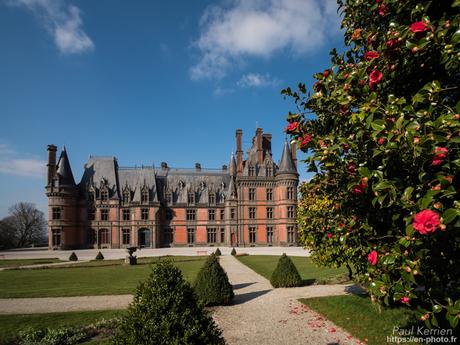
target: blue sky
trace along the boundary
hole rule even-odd
[[[279,93],[282,88],[304,82],[311,86],[313,73],[329,67],[329,49],[342,46],[335,0],[225,0],[219,1],[87,0],[0,0],[0,158],[0,218],[8,214],[8,207],[17,201],[32,201],[45,212],[47,202],[44,193],[47,144],[66,145],[75,178],[79,181],[88,155],[115,155],[122,166],[161,164],[162,160],[175,167],[191,167],[198,161],[205,167],[220,167],[227,163],[235,143],[235,128],[243,128],[244,143],[247,148],[257,125],[273,135],[273,150],[275,161],[279,159],[284,138],[285,114],[295,109],[291,100],[284,100]],[[300,177],[306,179],[305,166],[299,165]]]

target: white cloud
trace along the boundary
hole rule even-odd
[[[9,0],[7,3],[13,6],[25,7],[36,15],[52,36],[57,47],[62,54],[67,54],[83,53],[94,49],[94,44],[90,38],[83,29],[80,9],[75,6],[66,4],[64,0]]]
[[[254,73],[249,73],[244,75],[243,75],[241,79],[237,82],[238,86],[243,87],[258,87],[275,86],[279,85],[280,81],[279,79],[273,78],[267,73],[265,75]]]
[[[226,95],[231,94],[235,91],[234,90],[233,88],[226,88],[218,86],[219,87],[216,87],[213,93],[214,93],[214,96],[218,96],[218,97]]]
[[[200,21],[201,33],[195,44],[200,53],[199,62],[190,69],[191,79],[220,78],[225,76],[229,70],[249,57],[268,58],[277,53],[288,54],[292,56],[303,55],[316,49],[326,43],[330,37],[339,32],[339,19],[336,0],[230,0],[219,6],[211,6],[206,9]]]
[[[31,177],[44,178],[46,171],[46,162],[42,160],[38,159],[34,157],[23,157],[28,155],[22,155],[18,153],[5,144],[0,144],[0,173],[11,175]]]

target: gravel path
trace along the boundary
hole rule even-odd
[[[273,289],[268,281],[231,256],[222,256],[220,261],[227,273],[231,282],[234,286],[235,298],[233,305],[213,308],[214,319],[223,330],[223,334],[228,344],[252,344],[276,345],[281,344],[291,345],[300,344],[306,345],[359,344],[360,342],[332,323],[303,305],[297,301],[298,298],[340,295],[354,292],[360,290],[351,285],[318,285],[295,288]]]

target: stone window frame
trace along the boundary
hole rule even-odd
[[[220,228],[220,234],[219,232],[220,238],[220,243],[225,243],[225,228],[223,227]]]
[[[295,226],[287,226],[287,239],[288,243],[292,243],[291,244],[296,242],[296,238],[295,240],[296,235]]]
[[[61,207],[53,207],[52,210],[52,220],[58,220],[62,219],[62,211]]]
[[[256,199],[256,188],[250,187],[248,190],[248,195],[249,201],[255,201]]]
[[[149,209],[147,208],[141,208],[141,220],[149,220]]]
[[[131,241],[131,230],[128,228],[123,228],[122,231],[122,245],[130,245]]]
[[[274,215],[274,208],[272,207],[266,207],[266,215],[267,219],[273,219]]]
[[[186,209],[186,220],[189,221],[195,221],[196,219],[196,210],[194,209]]]
[[[220,218],[221,220],[225,220],[225,210],[224,209],[220,209]]]
[[[236,217],[236,210],[235,208],[231,208],[230,211],[230,217],[233,221]]]
[[[96,219],[96,210],[93,208],[89,208],[87,212],[87,214],[88,220],[93,221]]]
[[[295,200],[295,194],[294,187],[290,186],[288,186],[287,189],[287,199],[291,200]]]
[[[295,212],[295,207],[293,206],[287,206],[287,217],[290,218],[294,218],[296,217]]]
[[[189,191],[187,194],[187,203],[190,204],[195,204],[195,192]]]
[[[215,217],[216,219],[215,215],[216,215],[215,209],[208,209],[208,220],[211,221],[215,221]]]
[[[266,188],[266,200],[268,201],[272,201],[273,199],[273,188]]]
[[[215,205],[216,203],[216,194],[214,192],[210,192],[209,195],[209,204],[211,205]]]
[[[109,191],[107,187],[108,186],[102,186],[100,190],[100,200],[103,201],[108,201],[109,199]]]
[[[103,221],[108,221],[109,219],[109,210],[107,209],[100,209],[100,220]]]
[[[249,166],[248,169],[248,176],[252,177],[255,176],[255,167],[253,166]]]
[[[147,186],[143,186],[141,190],[141,203],[144,204],[148,204],[150,201],[150,192],[148,187]]]
[[[110,244],[110,234],[108,229],[104,228],[99,230],[99,244],[104,245]]]
[[[187,227],[187,244],[193,244],[195,243],[195,239],[196,229],[193,227]]]
[[[266,235],[268,245],[273,243],[274,235],[274,227],[272,226],[267,226],[266,229]]]
[[[215,227],[209,227],[206,229],[207,235],[207,243],[211,243],[212,244],[217,243],[217,228]]]
[[[61,229],[53,229],[51,230],[52,236],[52,246],[55,247],[60,247],[62,243],[62,233]]]
[[[131,220],[131,213],[130,209],[122,209],[122,219],[123,221],[127,221]]]
[[[248,210],[248,215],[249,219],[255,219],[256,217],[256,207],[249,207]]]
[[[252,244],[256,243],[257,241],[257,226],[250,226],[248,227],[249,239],[249,243]]]

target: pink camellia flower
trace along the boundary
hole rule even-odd
[[[378,254],[376,250],[372,250],[368,255],[368,260],[371,265],[374,266],[378,263]]]
[[[386,6],[383,4],[379,6],[378,11],[378,12],[380,16],[385,16],[386,12]]]
[[[410,25],[410,31],[414,33],[423,32],[427,31],[428,30],[428,26],[422,21],[418,21],[420,22],[416,22]]]
[[[364,56],[367,61],[370,61],[374,59],[379,57],[380,56],[377,52],[373,51],[370,51],[366,52]]]
[[[385,138],[382,137],[378,139],[378,143],[379,145],[383,145],[385,142]]]
[[[404,304],[409,304],[410,298],[406,296],[403,296],[405,297],[400,298],[400,302]]]
[[[349,164],[347,168],[347,170],[350,175],[354,175],[356,172],[356,167],[354,163],[352,162],[350,163]]]
[[[449,151],[447,148],[440,147],[436,147],[434,150],[434,152],[435,156],[432,159],[432,165],[435,166],[439,166],[447,156],[447,155]]]
[[[352,193],[357,195],[362,194],[365,190],[366,186],[365,186],[361,184],[357,185],[354,185],[352,188]]]
[[[286,133],[291,133],[295,131],[299,126],[299,122],[291,122],[286,128],[286,130],[285,128]]]
[[[382,80],[383,76],[383,74],[379,71],[376,69],[375,69],[370,73],[369,80],[369,86],[372,88]]]
[[[386,42],[386,46],[389,48],[393,48],[398,42],[398,39],[392,39]]]
[[[333,236],[331,233],[328,233],[327,236],[330,240]]]
[[[438,227],[440,227],[440,217],[438,213],[428,209],[420,212],[415,215],[413,222],[413,228],[421,234],[424,235],[429,234],[435,232]]]
[[[308,144],[311,140],[311,136],[307,134],[307,136],[306,134],[301,142],[300,147],[303,151],[305,149]]]

